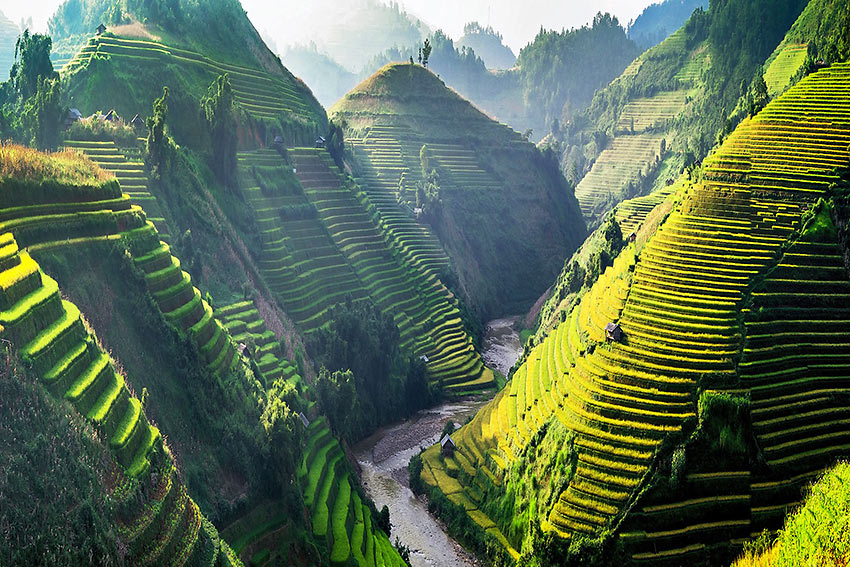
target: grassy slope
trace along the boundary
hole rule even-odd
[[[141,403],[128,391],[123,371],[115,365],[87,329],[76,306],[61,298],[57,284],[42,272],[25,251],[20,253],[10,232],[3,235],[3,271],[2,275],[4,339],[10,346],[20,349],[33,373],[52,394],[70,401],[77,412],[98,429],[93,439],[109,439],[110,454],[93,466],[92,446],[77,445],[81,455],[74,456],[76,463],[94,469],[88,473],[80,468],[70,474],[72,478],[89,476],[87,494],[81,498],[90,502],[76,528],[86,529],[94,523],[113,522],[131,561],[146,564],[165,558],[180,566],[191,558],[194,564],[214,566],[217,557],[230,551],[220,542],[214,527],[204,518],[176,475],[171,453],[165,445],[158,429],[150,424]],[[21,556],[39,564],[51,556],[58,560],[64,545],[35,537],[32,547],[20,549]],[[74,442],[59,434],[52,448],[53,455],[34,463],[29,473],[42,472],[41,483],[51,481],[47,466],[51,458],[56,461]],[[89,554],[111,553],[110,545],[97,535],[98,527],[94,534],[99,541],[85,543],[82,550],[90,549]],[[44,435],[39,433],[27,448],[28,458],[37,458]],[[104,512],[99,502],[106,491],[115,509]],[[12,359],[7,359],[7,372],[11,372]],[[139,493],[143,485],[147,494]],[[45,423],[51,424],[49,414]]]
[[[841,462],[827,472],[812,485],[802,507],[788,517],[774,544],[766,550],[761,545],[746,553],[734,563],[734,567],[789,567],[803,565],[843,565],[850,553],[850,540],[847,536],[850,516],[850,495],[846,488],[850,480],[850,463]]]
[[[435,76],[419,65],[389,65],[365,81],[330,110],[331,115],[347,121],[348,137],[355,139],[356,157],[361,146],[368,152],[378,147],[368,135],[371,130],[387,129],[390,142],[402,145],[402,157],[407,162],[408,190],[415,194],[412,179],[420,175],[419,152],[423,144],[433,146],[434,162],[441,172],[440,208],[431,219],[431,224],[450,256],[467,294],[475,304],[491,312],[503,312],[533,302],[551,278],[564,256],[575,247],[584,235],[583,225],[568,187],[558,175],[547,173],[545,159],[515,132],[492,121],[448,88]],[[379,159],[369,159],[380,175],[399,177],[399,170],[383,170]]]
[[[234,65],[217,58],[190,42],[191,48],[183,47],[187,44],[159,33],[150,40],[108,33],[100,38],[93,38],[66,68],[69,104],[77,107],[86,115],[99,110],[116,109],[120,115],[128,119],[137,114],[146,116],[153,100],[161,95],[163,86],[169,86],[170,128],[177,141],[193,148],[200,148],[209,139],[199,105],[212,81],[221,73],[230,73],[236,98],[251,118],[243,117],[240,133],[241,143],[251,145],[272,140],[275,135],[282,133],[289,143],[310,143],[317,132],[325,132],[326,117],[324,111],[306,86],[292,75],[275,60],[275,66],[269,69],[257,62],[252,65]],[[275,100],[292,100],[295,106],[275,104]]]

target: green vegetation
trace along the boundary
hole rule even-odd
[[[29,30],[25,30],[15,44],[15,61],[12,66],[9,80],[0,84],[0,137],[15,139],[45,149],[55,149],[59,142],[59,130],[65,115],[60,100],[60,91],[58,75],[54,70],[50,59],[52,40],[48,35],[30,34]]]
[[[682,2],[677,2],[673,0],[663,0],[647,6],[639,16],[628,26],[628,36],[643,49],[648,49],[660,43],[683,25],[697,8],[708,9],[709,0],[689,0]]]
[[[464,25],[464,34],[457,41],[458,45],[474,51],[485,63],[488,69],[510,69],[516,64],[517,58],[510,48],[503,43],[503,36],[494,30],[491,26],[483,27],[476,20]]]
[[[538,131],[542,134],[553,121],[569,119],[577,109],[582,109],[590,103],[594,93],[624,69],[640,53],[634,43],[628,39],[617,19],[609,14],[598,13],[590,26],[562,32],[541,31],[532,43],[520,51],[517,62],[522,74],[523,96],[536,111],[534,123],[538,124]],[[566,80],[580,69],[583,81]]]
[[[587,106],[596,90],[617,76],[639,52],[617,20],[609,14],[598,13],[591,25],[562,32],[541,30],[535,40],[523,49],[517,58],[509,54],[514,63],[506,65],[505,71],[489,72],[483,54],[459,40],[456,45],[443,31],[437,30],[428,37],[433,53],[429,59],[429,67],[450,86],[490,114],[522,131],[531,130],[539,138],[543,137],[554,121],[567,121]],[[374,58],[367,69],[373,71],[389,63],[416,59],[420,43],[411,43],[406,47],[395,47]],[[496,43],[505,49],[496,33],[473,24],[468,24],[469,38],[486,38],[486,43]],[[580,82],[566,79],[577,75],[584,77]]]
[[[118,561],[118,551],[110,534],[114,512],[107,489],[109,476],[107,464],[110,459],[107,447],[97,440],[97,434],[93,426],[66,404],[50,396],[7,347],[3,353],[3,364],[0,370],[0,412],[4,417],[0,426],[0,451],[4,464],[4,474],[0,484],[6,502],[15,502],[14,506],[3,507],[8,527],[0,541],[0,549],[4,550],[4,562],[12,567],[44,562],[55,564],[72,564],[86,562],[92,553],[106,561]],[[36,470],[38,475],[37,489],[33,489],[33,475]],[[85,531],[80,529],[81,524],[88,526]]]
[[[258,139],[270,144],[276,136],[282,135],[289,144],[312,142],[317,134],[326,130],[327,124],[324,112],[303,84],[282,67],[278,61],[266,62],[261,50],[257,61],[234,64],[212,55],[215,51],[202,47],[186,47],[193,37],[190,33],[174,38],[124,36],[108,33],[90,39],[63,71],[68,87],[67,94],[85,115],[99,108],[113,108],[122,116],[143,115],[150,102],[161,95],[163,86],[169,87],[171,115],[176,118],[170,126],[172,136],[180,143],[197,150],[204,150],[212,144],[206,114],[198,111],[203,98],[209,94],[209,87],[220,75],[227,74],[231,84],[241,126]],[[248,23],[243,13],[239,19]],[[243,48],[234,52],[245,53]]]
[[[850,478],[850,464],[841,461],[812,485],[801,508],[788,517],[772,546],[768,538],[762,538],[742,557],[734,563],[735,567],[754,567],[765,566],[788,567],[798,565],[839,565],[850,552],[847,537],[847,521],[850,516],[850,507],[846,486]]]
[[[438,396],[430,390],[424,362],[412,358],[408,360],[399,349],[399,332],[391,316],[384,314],[369,302],[352,303],[348,302],[332,308],[329,323],[307,339],[307,347],[321,368],[315,387],[318,399],[336,434],[341,438],[354,442],[366,436],[378,426],[405,417],[430,404]]]
[[[335,121],[345,122],[351,164],[356,164],[355,177],[387,224],[423,252],[424,259],[437,253],[430,233],[432,229],[452,259],[452,265],[472,310],[485,316],[531,305],[552,277],[568,251],[574,248],[584,233],[573,198],[554,161],[523,140],[519,134],[491,120],[447,88],[437,77],[419,65],[398,64],[387,66],[352,91],[330,111]],[[423,180],[421,156],[423,145],[428,147],[428,169],[438,172],[438,186],[415,221],[416,197]]]
[[[228,75],[224,74],[219,76],[209,88],[208,94],[201,102],[209,128],[212,142],[211,168],[223,184],[227,186],[235,186],[236,180],[237,122],[235,115],[233,91]]]
[[[0,314],[6,342],[19,349],[26,364],[53,395],[69,401],[80,416],[85,416],[101,436],[90,435],[81,446],[76,434],[84,434],[86,426],[51,438],[54,467],[69,448],[77,445],[81,453],[74,457],[75,474],[70,477],[79,479],[83,484],[71,484],[78,495],[81,485],[88,493],[73,507],[82,514],[79,520],[96,529],[86,531],[90,539],[83,542],[82,552],[116,554],[112,537],[104,538],[104,530],[118,533],[126,546],[123,552],[134,562],[153,563],[160,557],[179,558],[179,566],[208,547],[217,554],[228,547],[219,541],[214,529],[200,534],[202,519],[197,506],[187,495],[180,481],[172,477],[175,465],[158,429],[151,424],[130,392],[115,365],[84,327],[79,310],[71,303],[61,299],[58,286],[39,269],[26,252],[20,253],[10,232],[1,237],[5,243],[2,282],[3,310]],[[15,561],[57,559],[63,548],[37,538],[25,547],[15,544]],[[29,446],[15,458],[35,458],[47,448],[42,444]],[[6,377],[12,374],[12,355],[7,352]],[[74,491],[68,491],[67,479],[59,493],[74,497]],[[104,452],[107,439],[111,457],[106,460],[98,454]],[[102,499],[108,495],[116,510],[110,510]],[[203,565],[213,565],[214,561],[201,558],[196,561]],[[50,494],[49,485],[42,484],[43,495]],[[25,278],[8,273],[27,271]],[[42,407],[50,417],[52,411],[41,401]],[[143,492],[142,485],[153,487],[150,493]],[[14,443],[11,448],[21,452],[20,444]],[[63,509],[63,520],[67,522],[68,509]],[[168,542],[174,542],[176,549],[168,549]],[[41,470],[47,464],[42,456]],[[52,511],[55,503],[45,506]],[[42,432],[35,439],[45,439]]]
[[[407,234],[391,230],[362,192],[340,174],[329,153],[303,148],[286,151],[286,159],[273,150],[240,153],[240,185],[255,214],[256,249],[261,250],[260,267],[274,292],[279,295],[289,314],[310,335],[330,319],[333,306],[350,300],[357,302],[369,297],[382,312],[391,316],[400,333],[399,349],[409,356],[427,356],[430,382],[450,387],[453,391],[487,387],[493,379],[482,365],[463,327],[454,296],[435,276],[427,263],[433,257]]]
[[[379,565],[393,567],[406,565],[398,552],[390,543],[388,537],[388,514],[385,507],[381,514],[376,511],[373,503],[367,500],[360,487],[350,481],[353,477],[338,441],[331,436],[327,422],[320,417],[312,422],[307,431],[307,441],[298,473],[298,478],[303,491],[305,508],[310,515],[313,533],[317,541],[326,541],[330,550],[329,560],[331,565],[337,566],[355,563],[360,567]]]
[[[576,303],[569,302],[529,347],[509,385],[454,436],[458,446],[453,459],[440,457],[436,446],[423,453],[422,481],[465,508],[469,517],[487,533],[494,524],[513,548],[539,555],[535,530],[570,539],[563,564],[580,557],[603,563],[621,550],[632,563],[726,562],[740,552],[742,539],[765,528],[774,530],[785,511],[799,501],[801,486],[846,450],[848,423],[838,400],[846,396],[848,363],[844,332],[849,281],[840,260],[829,208],[816,202],[837,186],[850,135],[844,107],[850,64],[835,64],[804,79],[751,118],[744,121],[683,185],[629,204],[615,217],[637,229],[635,238]],[[528,452],[539,446],[553,419],[574,435],[575,457],[557,457],[554,448],[532,460]],[[558,460],[569,462],[571,474],[563,481],[539,465]],[[606,325],[617,322],[624,335],[615,341],[606,341]],[[597,246],[611,241],[599,232]],[[543,509],[522,516],[535,503]]]
[[[553,128],[552,144],[560,151],[562,166],[568,178],[578,183],[576,194],[590,225],[595,227],[618,202],[662,188],[678,177],[681,171],[704,158],[712,147],[730,133],[745,116],[755,114],[767,101],[767,89],[757,89],[763,73],[761,66],[807,4],[798,0],[779,3],[721,2],[706,11],[698,8],[683,27],[633,61],[619,78],[596,94],[586,111],[576,116],[568,128]]]

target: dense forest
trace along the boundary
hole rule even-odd
[[[660,43],[683,25],[697,8],[708,9],[708,0],[665,0],[649,5],[628,27],[628,36],[636,42],[641,49],[647,49]]]
[[[477,22],[470,22],[464,26],[463,35],[457,40],[458,46],[470,48],[484,61],[488,69],[508,69],[514,66],[516,62],[516,56],[510,48],[504,44],[504,37],[490,26],[484,27]]]

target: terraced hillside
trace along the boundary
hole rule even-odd
[[[441,245],[427,225],[418,222],[412,213],[417,188],[422,182],[422,170],[418,154],[416,136],[410,129],[402,126],[373,126],[363,138],[349,138],[347,141],[359,163],[363,168],[358,180],[379,213],[383,228],[393,239],[397,239],[411,254],[408,259],[429,273],[438,275],[449,266],[449,259]],[[399,203],[402,187],[405,198],[403,203]]]
[[[170,240],[170,232],[157,198],[148,191],[148,183],[147,176],[144,171],[144,163],[130,160],[112,141],[104,142],[73,140],[69,140],[64,143],[65,147],[78,151],[86,156],[103,169],[115,175],[123,193],[129,197],[132,204],[144,210],[149,221],[153,222],[162,239],[166,241]]]
[[[127,196],[121,194],[117,184],[102,191],[70,191],[65,201],[45,199],[38,195],[27,196],[13,205],[0,210],[0,230],[13,233],[20,246],[34,252],[98,241],[118,240],[121,232],[144,225],[144,212],[138,207],[133,205]]]
[[[639,57],[612,85],[613,89],[635,82],[645,62],[665,58],[676,59],[679,67],[675,77],[678,88],[674,90],[663,90],[647,97],[634,97],[618,112],[612,138],[597,157],[590,170],[577,185],[576,194],[585,217],[591,224],[595,224],[620,201],[636,196],[643,191],[644,179],[654,177],[658,162],[671,150],[674,133],[672,120],[687,110],[689,98],[693,96],[700,84],[700,72],[705,64],[705,47],[687,51],[684,29],[681,29]]]
[[[440,247],[447,252],[466,297],[485,311],[499,311],[533,303],[562,262],[585,234],[575,201],[561,175],[537,149],[509,127],[491,120],[443,84],[437,77],[420,65],[395,64],[386,66],[346,95],[328,112],[338,123],[346,125],[346,139],[355,177],[379,213],[383,225],[398,239],[419,252],[414,260],[436,274],[445,269],[446,262]],[[430,234],[439,237],[439,246]]]
[[[768,93],[772,96],[779,94],[790,84],[792,78],[802,66],[805,61],[807,54],[807,44],[789,44],[781,47],[775,54],[773,59],[765,70],[764,78],[768,88]]]
[[[638,235],[652,213],[673,194],[677,193],[685,185],[685,179],[680,180],[643,197],[639,197],[620,203],[615,210],[615,217],[623,235],[627,237],[633,233]]]
[[[348,565],[353,561],[360,567],[403,567],[405,563],[377,523],[375,515],[367,504],[355,478],[351,472],[339,442],[333,437],[324,418],[318,418],[311,423],[307,432],[308,437],[303,459],[298,471],[298,477],[303,493],[305,507],[309,511],[313,535],[320,540],[327,540],[331,550],[330,564],[335,566]]]
[[[576,187],[576,196],[586,217],[590,220],[598,217],[624,197],[637,196],[628,194],[628,186],[637,182],[650,174],[652,165],[662,157],[662,142],[666,146],[665,136],[661,133],[646,133],[635,135],[618,135],[599,156],[591,169]]]
[[[242,361],[231,336],[219,320],[214,317],[212,308],[203,298],[200,291],[192,284],[191,276],[181,269],[179,260],[171,254],[170,246],[161,240],[152,221],[124,234],[136,267],[144,273],[146,286],[166,320],[188,336],[196,345],[209,370],[220,375],[226,375]]]
[[[86,328],[77,307],[61,298],[57,283],[43,272],[27,252],[22,252],[11,233],[5,231],[0,237],[0,317],[3,338],[14,346],[54,396],[68,400],[75,409],[98,427],[124,475],[112,496],[121,511],[116,519],[117,535],[126,545],[127,559],[135,565],[163,565],[224,566],[241,564],[189,496],[179,477],[172,456],[165,446],[160,431],[147,420],[141,402],[129,392],[123,375],[117,372],[111,359]],[[146,491],[138,491],[141,484]]]
[[[239,345],[245,344],[252,349],[252,357],[255,361],[263,377],[264,387],[269,388],[276,380],[281,379],[297,384],[301,381],[301,377],[292,363],[286,359],[280,351],[280,344],[277,340],[274,333],[266,327],[265,321],[261,318],[253,301],[242,301],[215,310],[215,317],[222,322],[225,328]]]
[[[163,85],[169,86],[178,98],[172,102],[182,119],[175,122],[172,129],[179,141],[189,135],[197,136],[201,118],[189,113],[190,107],[207,94],[207,88],[218,75],[227,74],[232,84],[234,97],[240,108],[267,128],[250,133],[242,133],[243,137],[284,134],[288,143],[306,143],[325,131],[326,121],[324,111],[306,87],[281,66],[271,70],[241,66],[211,59],[200,53],[157,41],[126,38],[109,33],[92,38],[62,70],[70,82],[70,95],[85,114],[104,108],[115,108],[121,116],[132,116],[137,113],[143,113],[160,93]],[[129,89],[123,75],[135,78],[136,89]],[[108,83],[113,85],[109,94],[98,92],[99,87]],[[196,140],[188,139],[192,145]]]
[[[304,194],[297,180],[287,173],[288,166],[274,149],[240,153],[238,157],[238,175],[243,194],[253,210],[260,233],[261,250],[258,257],[259,267],[270,288],[282,299],[287,312],[306,333],[326,323],[329,308],[349,296],[356,300],[367,297],[356,275],[334,243]],[[273,188],[262,180],[263,171],[277,180],[278,186]]]
[[[260,267],[271,288],[281,297],[289,313],[307,333],[326,322],[331,308],[350,296],[356,300],[368,297],[382,310],[392,315],[399,327],[403,346],[428,359],[427,365],[432,381],[441,382],[451,391],[487,388],[493,381],[492,373],[484,367],[462,325],[455,298],[426,266],[409,261],[411,257],[418,259],[418,250],[382,230],[383,226],[370,213],[368,197],[357,193],[339,173],[326,151],[296,148],[287,151],[292,164],[288,166],[276,151],[262,150],[240,154],[240,181],[245,196],[255,212],[263,248],[260,259]],[[271,188],[265,181],[274,175],[280,185]],[[288,168],[295,172],[294,177],[288,174]]]
[[[845,103],[850,95],[850,64],[836,64],[801,81],[751,120],[746,120],[704,164],[700,181],[688,185],[680,203],[638,255],[628,246],[564,321],[531,351],[509,385],[458,434],[459,452],[498,479],[519,459],[546,421],[555,418],[573,434],[574,474],[550,508],[537,508],[544,528],[567,538],[610,530],[619,536],[633,562],[658,565],[730,560],[744,539],[766,527],[774,528],[785,509],[800,499],[800,485],[846,449],[850,431],[839,400],[849,392],[850,361],[842,334],[850,315],[843,307],[850,283],[836,256],[836,236],[826,209],[806,225],[800,224],[805,210],[815,209],[850,159],[850,120]],[[432,471],[451,471],[432,447],[424,455]],[[618,342],[606,343],[605,325],[617,321],[625,338]],[[476,490],[460,475],[462,490],[473,502]],[[430,482],[447,491],[436,472]],[[747,442],[750,421],[756,441]]]

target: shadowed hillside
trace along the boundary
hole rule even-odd
[[[490,120],[421,65],[400,64],[387,66],[355,89],[330,110],[333,120],[346,127],[346,138],[358,179],[377,208],[387,207],[388,214],[405,214],[411,226],[430,227],[447,251],[467,298],[488,313],[503,313],[535,301],[566,254],[576,247],[585,234],[570,189],[551,160],[505,125]],[[416,215],[422,224],[410,221]]]

